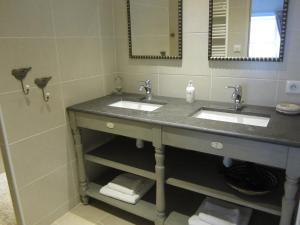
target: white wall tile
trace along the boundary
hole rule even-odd
[[[52,76],[51,83],[56,83],[60,82],[60,78],[58,74],[58,68],[55,47],[55,42],[53,38],[5,38],[0,40],[0,72],[1,76],[0,89],[0,93],[12,91],[21,90],[21,86],[20,82],[15,79],[11,74],[12,69],[15,69],[32,66],[32,70],[28,74],[24,82],[32,87],[35,87],[34,80],[35,78],[43,76]]]
[[[19,140],[44,131],[58,126],[65,123],[64,112],[62,101],[62,97],[59,85],[55,85],[53,86],[48,86],[46,91],[51,93],[51,97],[49,102],[45,103],[42,97],[42,93],[40,89],[36,88],[31,90],[30,97],[25,97],[22,92],[11,93],[13,94],[0,95],[0,102],[2,105],[3,114],[6,125],[7,132],[9,143],[14,142]]]
[[[141,81],[150,80],[152,84],[152,88],[153,94],[157,94],[158,92],[158,74],[150,74],[145,73],[141,74],[117,74],[122,77],[123,85],[123,91],[125,92],[136,93],[145,94],[145,92],[140,92],[139,89],[140,85],[142,84]]]
[[[217,101],[232,102],[231,96],[233,91],[232,89],[226,89],[225,86],[232,85],[236,85],[240,84],[243,88],[243,98],[246,104],[258,105],[267,106],[273,106],[275,103],[276,91],[277,85],[277,81],[271,80],[246,79],[239,78],[221,77],[213,78],[212,92],[212,100]]]
[[[37,223],[46,215],[50,212],[54,212],[57,208],[67,202],[75,196],[73,187],[74,181],[73,183],[70,163],[64,166],[59,168],[52,173],[23,188],[20,193],[21,202],[25,215],[25,220],[26,224],[33,224]]]
[[[114,74],[112,73],[116,72],[116,57],[115,52],[116,54],[115,38],[113,37],[103,37],[101,38],[100,39],[100,44],[101,48],[100,53],[101,51],[102,65],[101,63],[102,69],[102,73],[105,75]]]
[[[63,84],[63,94],[65,107],[92,99],[97,98],[103,96],[103,77],[101,76],[96,76],[98,77],[94,77],[86,79],[78,80],[67,82]]]
[[[18,187],[21,188],[35,180],[53,171],[55,168],[63,166],[65,163],[69,161],[70,155],[66,149],[66,129],[65,125],[60,127],[41,134],[28,139],[17,143],[10,146],[12,159]]]
[[[55,30],[57,36],[97,36],[98,32],[99,32],[98,27],[98,0],[51,0],[52,2],[54,20]]]
[[[159,78],[159,95],[166,96],[176,97],[181,98],[185,98],[186,94],[186,87],[190,79],[191,81],[192,79],[195,90],[196,88],[195,95],[196,99],[202,99],[206,100],[209,99],[210,87],[211,86],[210,81],[210,77],[208,76],[198,76],[176,75],[160,75]]]
[[[82,78],[86,77],[99,75],[102,73],[100,64],[101,60],[100,57],[100,53],[99,38],[63,38],[57,40],[59,56],[59,60],[61,68],[62,80],[65,81]]]
[[[44,36],[52,36],[53,32],[51,18],[51,13],[49,1],[31,0],[24,1],[14,0],[0,0],[0,36],[12,37],[15,36],[37,36],[35,37]]]
[[[126,1],[122,0],[113,0],[114,3],[113,8],[114,15],[114,19],[115,35],[119,38],[124,38],[128,36],[127,16],[127,12]]]
[[[288,34],[287,35],[287,41],[286,45],[285,58],[283,63],[278,71],[279,73],[279,79],[287,79],[300,80],[299,66],[300,46],[300,31],[295,31],[289,30]]]
[[[108,37],[114,36],[114,29],[113,6],[113,0],[99,0],[99,6],[100,18],[99,16],[100,32],[101,36],[105,37],[109,36]]]
[[[258,79],[267,79],[276,80],[277,78],[277,72],[280,67],[279,63],[275,63],[269,62],[270,63],[252,62],[232,62],[212,61],[214,62],[210,62],[210,66],[212,73],[213,76],[222,77],[248,78],[253,79],[257,78]]]

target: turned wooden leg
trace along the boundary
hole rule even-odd
[[[88,188],[88,184],[87,180],[86,173],[84,158],[84,153],[81,141],[81,137],[80,132],[76,124],[76,122],[75,113],[71,112],[69,113],[70,119],[70,124],[71,126],[74,143],[75,150],[77,158],[78,175],[79,183],[79,190],[80,196],[82,203],[86,205],[87,204],[89,199],[87,195],[86,196],[86,192]]]
[[[300,149],[293,148],[289,148],[289,152],[288,157],[286,173],[286,181],[284,185],[285,194],[284,194],[282,202],[282,211],[281,216],[280,225],[292,225],[293,219],[297,204],[297,193],[299,188],[300,168]]]
[[[164,225],[165,215],[165,176],[164,157],[165,159],[164,150],[164,146],[158,146],[160,147],[155,147],[155,154],[156,164],[155,168],[156,174],[156,197],[157,217],[157,221],[154,223],[157,225]]]
[[[281,218],[280,225],[292,225],[292,221],[297,202],[296,196],[297,196],[299,178],[294,178],[287,176],[286,179],[286,181],[284,185],[285,193],[282,202],[282,213]]]

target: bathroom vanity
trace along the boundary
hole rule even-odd
[[[129,94],[121,95],[112,95],[107,96],[69,107],[68,111],[75,144],[79,172],[80,194],[83,203],[88,204],[89,198],[96,199],[152,221],[159,225],[187,225],[189,217],[195,213],[205,196],[209,196],[252,208],[254,212],[250,225],[276,225],[292,225],[292,220],[297,204],[297,195],[300,172],[300,116],[287,116],[277,113],[274,108],[253,106],[247,106],[238,114],[251,115],[270,118],[266,127],[224,122],[199,118],[195,116],[202,108],[223,110],[231,108],[233,104],[202,101],[197,101],[192,104],[188,104],[182,99],[163,97],[154,97],[150,103],[158,106],[155,110],[135,105],[127,106],[124,101],[139,103],[145,103],[141,95]],[[264,196],[254,196],[250,197],[239,193],[228,186],[218,168],[224,156],[239,160],[252,162],[274,168],[284,175],[281,184],[276,190]],[[104,175],[98,180],[91,180],[86,169],[86,163],[91,163],[139,175],[156,181],[156,187],[135,205],[128,204],[99,194],[100,187],[111,178]],[[101,132],[103,138],[98,146],[91,150],[84,149],[80,129],[89,129]],[[146,143],[143,149],[136,148],[134,139],[144,140]]]

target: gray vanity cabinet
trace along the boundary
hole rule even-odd
[[[163,149],[161,143],[161,126],[152,124],[132,121],[129,120],[77,112],[69,111],[70,125],[72,130],[79,172],[80,192],[81,199],[84,204],[88,204],[89,197],[91,197],[129,212],[155,222],[157,224],[162,224],[165,218],[164,185],[164,158]],[[94,163],[143,176],[156,181],[156,204],[141,200],[135,205],[128,204],[99,194],[100,185],[92,182],[88,182],[88,174],[86,173],[85,162],[86,160]],[[147,164],[147,155],[143,154],[140,156],[145,158],[134,157],[126,159],[126,155],[124,157],[127,162],[118,162],[113,159],[108,160],[107,158],[101,156],[101,154],[95,155],[86,153],[81,141],[80,128],[84,128],[108,133],[132,138],[141,139],[147,141],[152,142],[154,148],[152,154],[155,155],[156,163],[153,163],[153,172],[150,165]],[[144,168],[139,168],[135,167],[135,161],[145,159]],[[119,147],[120,155],[122,154],[122,146]]]
[[[70,123],[72,130],[78,162],[81,200],[84,204],[88,204],[89,197],[94,198],[134,214],[155,222],[156,225],[187,225],[188,216],[173,211],[166,217],[166,207],[168,203],[165,197],[166,185],[208,196],[217,198],[252,208],[258,211],[282,217],[279,225],[291,225],[297,202],[296,198],[300,173],[300,149],[283,145],[211,133],[166,125],[144,121],[135,121],[125,118],[109,116],[92,113],[88,113],[69,110]],[[284,186],[284,192],[276,192],[264,198],[257,197],[251,198],[239,195],[218,179],[218,175],[210,168],[210,164],[201,160],[196,164],[185,169],[185,165],[179,168],[173,167],[172,172],[166,176],[165,170],[170,166],[166,162],[169,155],[165,153],[165,148],[180,148],[180,154],[185,154],[186,150],[206,155],[224,156],[282,169],[286,171],[286,180]],[[88,174],[86,174],[85,161],[91,162],[143,176],[156,181],[156,187],[155,194],[157,202],[153,203],[141,200],[135,205],[128,204],[99,194],[100,184],[88,182]],[[142,150],[135,152],[130,152],[122,157],[110,157],[110,150],[113,156],[122,155],[122,147],[115,149],[105,149],[94,154],[85,151],[82,146],[80,128],[84,128],[132,138],[145,140],[151,142],[154,148],[148,152]],[[171,162],[180,161],[180,156],[171,161]],[[144,163],[136,165],[142,159]],[[153,165],[151,160],[153,156]]]
[[[298,149],[286,146],[231,137],[222,135],[217,135],[203,132],[187,130],[179,128],[163,127],[162,138],[162,144],[179,148],[189,150],[237,159],[261,164],[286,170],[286,181],[284,187],[285,193],[281,202],[275,200],[279,195],[275,193],[267,198],[261,198],[263,200],[242,198],[230,191],[222,191],[226,188],[223,183],[213,182],[214,175],[209,168],[195,167],[207,171],[202,175],[210,177],[216,188],[210,188],[201,184],[201,177],[197,171],[186,171],[190,174],[193,173],[197,174],[194,180],[179,179],[175,176],[167,179],[165,183],[185,189],[245,206],[261,211],[275,215],[281,216],[281,220],[280,225],[291,225],[292,221],[292,216],[297,202],[296,197],[300,172],[300,149]],[[166,223],[169,225],[174,224],[175,221],[185,221],[184,216],[174,213],[172,219],[172,214],[168,219]],[[175,223],[179,225],[181,223]]]

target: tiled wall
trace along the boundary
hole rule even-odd
[[[112,2],[108,0],[28,0],[24,1],[12,0],[0,0],[0,103],[2,107],[11,156],[22,208],[26,225],[41,225],[48,224],[78,202],[75,159],[65,108],[70,105],[103,95],[108,92],[115,66],[113,37]],[[30,95],[25,98],[20,89],[20,83],[16,81],[10,73],[12,69],[31,65],[33,68],[25,82],[31,86]],[[49,103],[45,103],[42,99],[41,91],[33,85],[33,79],[42,76],[53,76],[46,90],[52,94]]]
[[[128,60],[127,28],[126,19],[126,8],[124,0],[114,0],[115,21],[117,52],[117,62],[116,75],[123,76],[125,91],[134,92],[138,92],[138,81],[147,79],[151,79],[153,83],[155,94],[183,98],[185,95],[185,88],[189,80],[193,80],[196,88],[196,95],[198,99],[207,99],[219,101],[231,101],[230,97],[232,90],[226,90],[225,85],[242,84],[244,87],[244,96],[246,103],[251,104],[274,106],[277,102],[288,101],[300,103],[300,95],[289,95],[285,94],[285,84],[287,79],[300,80],[300,66],[299,62],[300,52],[300,28],[299,24],[300,16],[300,1],[296,0],[290,0],[290,9],[287,37],[286,53],[284,63],[241,62],[211,62],[207,61],[208,41],[208,0],[183,0],[183,61],[143,60]]]

